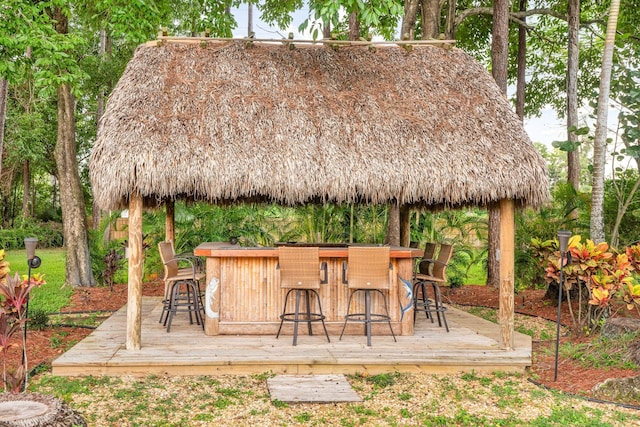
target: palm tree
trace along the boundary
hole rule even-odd
[[[612,62],[620,0],[612,0],[607,26],[603,55],[597,111],[596,129],[594,139],[593,177],[590,234],[591,239],[597,243],[605,241],[604,226],[604,188],[605,176],[604,176],[607,128],[608,110],[612,68]]]

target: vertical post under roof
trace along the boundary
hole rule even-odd
[[[515,221],[514,217],[515,205],[513,200],[504,199],[499,202],[500,216],[500,278],[499,301],[499,321],[501,333],[501,341],[500,346],[505,350],[513,350],[514,346],[514,256],[515,234]]]
[[[129,248],[128,271],[128,295],[127,316],[126,339],[126,349],[131,350],[139,350],[141,347],[141,313],[142,291],[142,261],[143,257],[142,240],[142,219],[143,201],[141,196],[132,194],[129,203],[129,223],[128,227],[129,233],[128,240]]]
[[[165,204],[166,215],[165,226],[165,241],[171,241],[175,243],[175,202],[172,200],[167,200]]]

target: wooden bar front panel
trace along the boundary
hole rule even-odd
[[[211,311],[219,313],[219,319],[206,318],[205,333],[209,335],[224,334],[276,334],[279,325],[286,292],[280,288],[277,266],[277,250],[267,248],[251,249],[234,247],[229,249],[218,247],[212,249],[204,244],[196,248],[195,255],[207,256],[207,285],[214,276],[219,279],[218,291],[211,306]],[[322,284],[319,293],[327,327],[331,335],[339,335],[341,331],[347,309],[349,291],[346,284],[342,283],[343,263],[347,260],[345,247],[337,250],[323,248],[320,252],[321,262],[326,262],[328,269],[328,283]],[[402,254],[404,258],[394,258],[392,253],[392,286],[386,296],[395,334],[413,335],[413,312],[409,311],[401,320],[401,305],[406,306],[409,302],[409,296],[398,276],[411,280],[414,253],[407,248]],[[351,312],[364,312],[364,300],[363,293],[357,293],[353,299]],[[372,312],[384,313],[384,305],[379,294],[375,291],[372,295]],[[349,323],[345,334],[364,334],[364,326],[359,323]],[[390,332],[387,323],[373,324],[373,334],[388,335]],[[292,323],[285,322],[282,333],[290,334],[292,330]],[[321,326],[314,323],[314,333],[321,333]],[[290,306],[287,311],[293,311],[294,298],[290,298]],[[300,327],[299,333],[306,334],[306,327]],[[317,303],[314,298],[312,306],[317,309]]]

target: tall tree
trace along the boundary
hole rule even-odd
[[[8,90],[8,81],[4,77],[0,77],[0,178],[2,175],[2,165],[4,142],[4,131],[6,119],[6,110]]]
[[[491,50],[492,73],[493,77],[501,91],[506,97],[507,89],[508,65],[508,41],[509,19],[509,2],[506,0],[495,0],[493,8],[492,47]],[[487,284],[495,287],[499,287],[500,267],[500,263],[498,255],[500,246],[500,210],[498,205],[493,204],[489,206],[489,225],[488,242],[489,248],[487,270]]]
[[[516,94],[516,113],[521,120],[524,120],[525,93],[526,77],[526,49],[527,39],[526,28],[521,24],[518,28],[518,38],[517,61],[517,71]],[[519,0],[519,11],[526,11],[527,0]],[[526,25],[526,17],[522,17],[522,22]]]
[[[604,222],[604,184],[605,178],[604,174],[605,164],[609,99],[611,84],[611,76],[613,65],[613,54],[615,46],[615,38],[620,4],[620,0],[611,0],[605,39],[600,77],[600,88],[598,96],[596,127],[594,139],[593,176],[592,193],[592,201],[590,227],[590,235],[592,240],[597,243],[605,241]]]
[[[86,213],[85,209],[84,196],[80,180],[76,150],[75,123],[75,103],[70,84],[63,81],[57,88],[58,120],[58,129],[55,155],[60,185],[60,201],[62,209],[63,229],[66,251],[66,282],[73,286],[95,286],[96,282],[92,272],[88,243]],[[56,7],[53,12],[55,23],[55,28],[58,34],[65,36],[68,32],[68,17],[60,7]]]
[[[568,182],[573,186],[576,191],[579,190],[580,178],[580,160],[578,144],[578,136],[576,131],[578,127],[578,78],[579,56],[579,46],[578,42],[580,19],[580,0],[568,0],[568,37],[567,80],[567,124],[568,140],[572,149],[567,152]],[[573,211],[572,216],[577,217],[577,211]]]
[[[111,40],[105,28],[101,28],[100,33],[98,53],[101,61],[106,61],[111,53]],[[97,96],[96,123],[96,131],[98,131],[100,126],[100,120],[104,112],[106,100],[106,94],[104,88],[101,88]],[[94,230],[98,230],[100,228],[100,224],[102,217],[102,213],[101,211],[94,201],[92,204],[92,219],[91,223]]]

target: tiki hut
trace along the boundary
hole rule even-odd
[[[183,198],[225,203],[241,200],[259,200],[291,205],[313,202],[389,203],[436,209],[501,203],[505,234],[513,236],[513,207],[539,206],[549,198],[547,169],[509,103],[484,67],[459,49],[427,45],[403,46],[342,46],[234,41],[164,39],[140,46],[111,95],[91,157],[91,178],[95,202],[104,209],[130,208],[130,333],[138,336],[126,345],[139,346],[139,328],[131,298],[139,298],[135,290],[141,279],[135,255],[143,206],[153,206]],[[513,291],[513,265],[503,252],[505,292]]]

